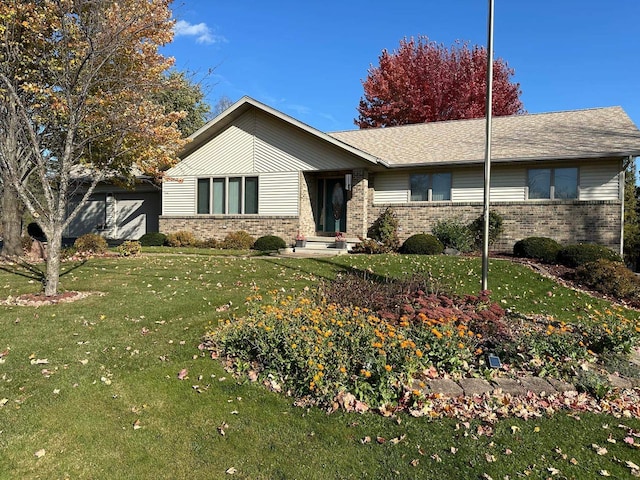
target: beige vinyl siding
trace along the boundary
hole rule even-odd
[[[226,175],[230,173],[238,174],[251,173],[255,172],[253,155],[254,149],[254,120],[250,114],[241,117],[232,125],[198,149],[186,157],[177,165],[168,171],[169,176],[177,177],[185,175],[201,176]]]
[[[451,197],[453,202],[482,202],[484,197],[484,176],[483,169],[479,168],[467,168],[459,170],[452,171],[452,190]]]
[[[620,180],[619,169],[616,163],[612,162],[603,164],[593,164],[581,166],[579,174],[579,184],[580,200],[619,200]]]
[[[259,207],[258,211],[260,215],[269,216],[297,216],[299,211],[299,173],[294,171],[290,172],[264,173],[260,175],[258,180],[259,196],[258,194]]]
[[[378,204],[397,203],[407,203],[409,199],[409,174],[387,173],[375,174],[374,183],[374,203]]]
[[[303,131],[293,128],[283,128],[282,122],[262,112],[255,112],[256,117],[255,154],[255,172],[281,172],[327,170],[341,170],[362,167],[362,160],[326,142],[314,137]]]
[[[162,205],[163,215],[172,216],[194,215],[196,207],[196,177],[182,177],[181,181],[171,180],[164,181],[162,185]]]
[[[490,198],[492,202],[503,202],[524,201],[526,197],[527,170],[523,167],[512,168],[508,167],[506,168],[496,168],[492,170],[491,181],[491,187]]]

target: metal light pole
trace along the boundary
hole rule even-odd
[[[482,263],[482,279],[481,290],[488,290],[488,280],[489,260],[488,256],[489,248],[489,218],[490,196],[490,176],[491,154],[492,103],[493,65],[493,18],[494,0],[489,0],[488,23],[487,75],[486,82],[486,128],[485,151],[484,178],[484,204],[483,215],[484,221],[483,240]]]

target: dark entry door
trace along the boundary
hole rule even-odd
[[[318,206],[320,214],[318,216],[318,230],[324,232],[346,232],[347,227],[346,220],[346,213],[347,193],[344,187],[344,183],[342,179],[320,179],[318,185],[318,192],[320,193],[318,197]]]

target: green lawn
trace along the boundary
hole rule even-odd
[[[255,286],[263,290],[312,288],[320,278],[330,279],[341,270],[356,268],[391,277],[401,277],[417,271],[429,272],[441,285],[458,293],[476,293],[480,284],[479,259],[411,256],[343,256],[319,259],[296,259],[164,254],[122,259],[93,259],[81,265],[69,265],[61,283],[66,290],[101,292],[78,302],[37,308],[0,306],[0,351],[9,350],[0,360],[0,478],[249,478],[253,479],[402,478],[495,478],[598,478],[604,469],[615,478],[629,478],[628,460],[640,465],[640,450],[622,441],[628,434],[621,424],[640,432],[640,420],[582,413],[577,417],[563,413],[528,421],[513,419],[498,421],[490,435],[478,433],[479,421],[466,424],[457,419],[432,420],[401,415],[395,418],[338,412],[328,416],[322,410],[293,407],[291,399],[267,391],[259,385],[238,382],[198,348],[203,333],[219,320],[243,311],[243,302]],[[491,263],[489,283],[495,301],[523,313],[544,313],[569,321],[590,308],[605,308],[607,304],[559,286],[518,265],[496,260]],[[0,299],[38,290],[38,281],[0,270]],[[598,455],[593,444],[607,448],[607,453]],[[186,379],[177,379],[182,368],[188,371]]]

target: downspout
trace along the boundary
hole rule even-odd
[[[621,227],[620,236],[620,253],[621,258],[624,258],[624,235],[625,213],[625,202],[626,180],[626,172],[623,167],[620,174],[620,184],[621,186],[620,190],[621,208]],[[632,155],[628,155],[629,165],[632,159]],[[621,163],[624,168],[624,162]]]

